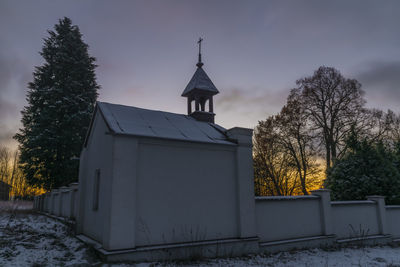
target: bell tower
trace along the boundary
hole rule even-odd
[[[201,43],[203,39],[199,37],[198,45],[199,47],[198,62],[196,65],[197,69],[193,76],[186,87],[181,96],[187,97],[188,114],[197,120],[207,122],[214,123],[215,114],[213,110],[213,96],[219,93],[219,92],[206,73],[203,69],[203,65],[201,57]],[[194,100],[194,108],[191,107]]]

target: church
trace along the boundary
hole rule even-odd
[[[175,258],[185,258],[199,254],[209,257],[247,254],[258,250],[258,240],[255,227],[255,207],[253,177],[252,146],[252,130],[238,127],[227,129],[215,124],[215,115],[213,107],[213,98],[219,91],[204,70],[199,45],[199,57],[196,71],[181,95],[187,99],[187,114],[179,114],[108,103],[98,101],[80,158],[79,189],[79,204],[76,222],[78,236],[83,240],[93,243],[106,260],[114,261],[123,260],[159,260]]]

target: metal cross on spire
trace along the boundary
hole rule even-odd
[[[198,63],[195,65],[200,68],[204,65],[203,64],[201,58],[201,42],[204,40],[200,37],[197,43],[198,43],[199,49],[198,59]]]

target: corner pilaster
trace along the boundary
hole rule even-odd
[[[386,218],[386,212],[384,196],[380,196],[374,195],[372,196],[367,196],[367,199],[372,201],[376,202],[377,206],[378,223],[379,225],[380,234],[383,235],[388,234]]]
[[[331,205],[330,190],[326,189],[317,189],[319,190],[314,190],[310,192],[314,195],[315,195],[319,196],[321,201],[320,204],[321,219],[322,231],[324,235],[332,235],[333,233],[332,216]]]
[[[252,152],[252,134],[253,130],[244,128],[235,127],[227,131],[228,138],[237,143],[236,154],[236,176],[238,200],[238,212],[239,216],[238,220],[239,224],[239,237],[242,238],[256,236],[255,217],[254,179]]]

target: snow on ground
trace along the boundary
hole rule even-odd
[[[68,227],[61,223],[45,216],[32,213],[18,211],[20,212],[0,212],[0,266],[71,266],[79,264],[87,264],[89,258],[86,246],[72,236]]]
[[[296,267],[301,266],[308,267],[315,266],[319,267],[330,266],[335,266],[339,267],[346,266],[383,266],[400,267],[400,248],[396,248],[387,246],[381,247],[351,248],[344,248],[330,251],[318,249],[307,250],[292,252],[284,252],[271,255],[257,255],[244,258],[228,259],[217,259],[182,265],[187,267],[198,266],[229,266],[242,267],[251,266]],[[175,265],[166,265],[170,267]]]
[[[292,252],[284,252],[271,255],[253,255],[248,257],[194,261],[185,261],[165,263],[115,264],[106,264],[101,262],[91,251],[87,246],[72,236],[71,228],[58,221],[26,210],[0,211],[0,266],[101,266],[126,267],[133,266],[142,267],[165,266],[236,266],[314,266],[400,266],[400,248],[387,246],[379,247],[350,248],[334,249],[329,250],[315,249]]]

